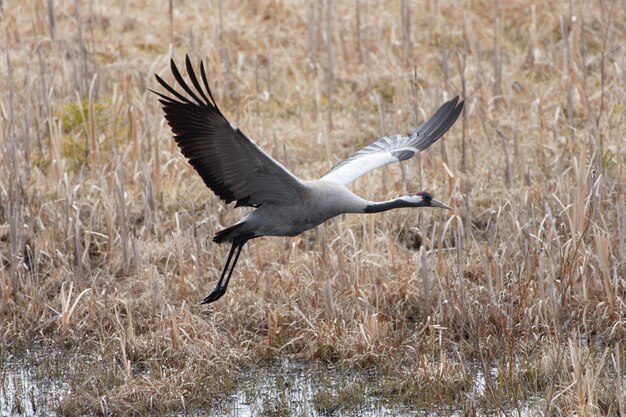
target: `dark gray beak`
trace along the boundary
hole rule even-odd
[[[431,198],[430,205],[432,207],[437,207],[450,210],[454,210],[449,206],[438,200],[434,198],[432,200]]]

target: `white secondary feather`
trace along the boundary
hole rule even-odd
[[[368,172],[393,162],[399,161],[389,153],[379,153],[361,157],[358,162],[347,165],[341,169],[334,170],[323,176],[320,180],[326,180],[335,182],[344,185],[348,184]]]
[[[386,136],[363,148],[345,160],[336,165],[320,179],[346,185],[367,172],[391,163],[406,160],[430,146],[448,130],[457,119],[463,107],[463,103],[458,103],[458,96],[441,106],[427,122],[423,123],[408,135],[398,135]]]
[[[338,164],[328,173],[321,178],[323,180],[333,181],[343,185],[347,184],[366,173],[375,169],[400,160],[397,155],[408,155],[407,159],[419,150],[409,146],[389,146],[408,138],[397,135],[393,137],[385,137],[361,150],[348,159]],[[389,145],[384,147],[383,143]],[[396,141],[391,140],[396,139]]]

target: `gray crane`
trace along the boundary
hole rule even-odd
[[[177,82],[187,95],[178,92],[155,73],[157,80],[172,96],[150,90],[159,96],[167,121],[182,152],[209,188],[226,203],[236,201],[235,207],[248,206],[257,208],[233,225],[216,233],[213,239],[215,243],[231,242],[231,246],[221,275],[213,291],[203,300],[202,304],[214,302],[224,295],[243,246],[248,240],[262,236],[295,236],[341,214],[348,213],[375,213],[403,207],[436,207],[452,209],[426,192],[410,193],[402,197],[382,202],[367,201],[351,192],[346,185],[367,172],[391,163],[406,160],[433,144],[454,124],[463,108],[463,101],[459,102],[458,96],[442,105],[432,117],[407,135],[386,136],[363,148],[335,166],[318,180],[307,181],[299,178],[261,149],[256,143],[228,121],[219,109],[209,87],[203,62],[200,63],[201,86],[190,60],[186,55],[186,68],[193,90],[184,79],[172,59],[171,70]]]

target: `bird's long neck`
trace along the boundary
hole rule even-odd
[[[418,207],[421,205],[414,202],[408,201],[402,198],[398,198],[390,200],[381,202],[369,202],[364,209],[364,213],[375,213],[387,211],[393,209],[409,207]]]

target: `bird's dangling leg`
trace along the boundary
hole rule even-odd
[[[207,304],[212,302],[218,299],[223,295],[224,291],[221,290],[222,283],[227,271],[233,254],[238,243],[233,242],[229,251],[226,262],[220,277],[215,287],[211,293],[206,297],[204,299],[200,304]]]
[[[227,257],[226,263],[219,279],[214,289],[200,304],[209,304],[221,298],[225,294],[230,279],[242,248],[246,241],[233,241]],[[235,251],[236,250],[235,256],[231,266],[231,260]],[[226,274],[228,270],[228,276]],[[227,280],[224,280],[225,276]]]
[[[241,251],[246,242],[245,240],[238,244],[237,251],[233,260],[231,268],[229,273],[223,286],[223,291],[225,292],[229,283],[232,274],[235,266],[237,262]]]

